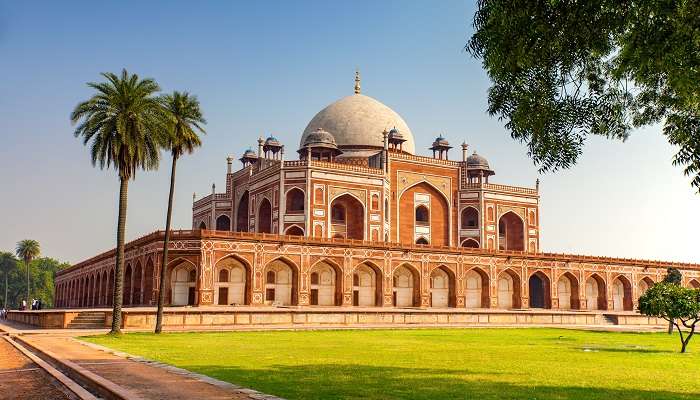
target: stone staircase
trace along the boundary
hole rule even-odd
[[[618,320],[616,315],[608,314],[603,314],[603,318],[602,323],[605,325],[618,325]]]
[[[67,328],[72,329],[97,329],[105,327],[104,323],[105,319],[105,313],[101,311],[85,311],[80,313],[68,324]]]

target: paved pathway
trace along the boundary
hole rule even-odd
[[[72,336],[88,334],[92,331],[24,329],[16,323],[10,324],[0,321],[0,330],[15,335],[20,335],[21,340],[41,350],[49,351],[56,357],[73,363],[105,379],[117,387],[131,394],[127,398],[156,399],[232,399],[239,400],[276,399],[276,397],[267,395],[183,370],[165,365],[131,357],[122,353],[113,352],[102,347],[78,341]],[[5,387],[1,386],[5,377],[0,373],[0,399],[61,399],[60,395],[39,395],[35,396],[19,394],[19,397],[5,397]],[[14,363],[7,368],[22,369],[34,368],[29,364],[21,365]],[[36,381],[36,386],[41,390],[49,390],[48,382]],[[23,387],[24,382],[16,381],[17,387]],[[4,365],[4,361],[0,361],[0,372]],[[11,347],[5,340],[0,339],[0,343],[4,343]],[[4,354],[4,348],[0,348],[0,354]]]

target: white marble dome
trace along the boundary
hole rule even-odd
[[[360,94],[354,94],[343,98],[329,105],[314,116],[305,129],[300,142],[302,146],[306,141],[306,137],[320,128],[332,134],[338,147],[342,150],[358,150],[379,149],[383,148],[383,130],[398,129],[406,140],[403,144],[403,151],[413,154],[415,150],[415,144],[413,136],[405,121],[395,111],[378,101],[368,96]]]

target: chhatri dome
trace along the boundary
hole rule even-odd
[[[329,132],[333,136],[338,147],[346,154],[364,150],[378,150],[383,148],[383,132],[393,128],[398,130],[406,141],[403,144],[403,151],[413,154],[415,150],[415,143],[411,131],[401,116],[390,108],[375,99],[360,93],[360,82],[359,73],[356,73],[355,82],[355,93],[334,102],[315,115],[304,130],[300,143],[302,148],[307,141],[307,137],[320,129]]]

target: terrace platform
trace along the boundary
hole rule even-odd
[[[400,308],[382,307],[296,307],[201,306],[197,307],[166,307],[164,317],[164,328],[170,330],[199,330],[248,328],[253,329],[263,329],[279,327],[293,328],[318,327],[381,327],[456,326],[577,326],[581,327],[622,326],[661,327],[668,325],[664,320],[644,316],[634,312],[527,310]],[[12,311],[7,314],[9,320],[43,329],[97,329],[111,326],[112,310],[104,308],[89,309],[58,309],[35,311]],[[123,309],[122,327],[126,329],[151,329],[155,326],[156,307],[137,307]]]

